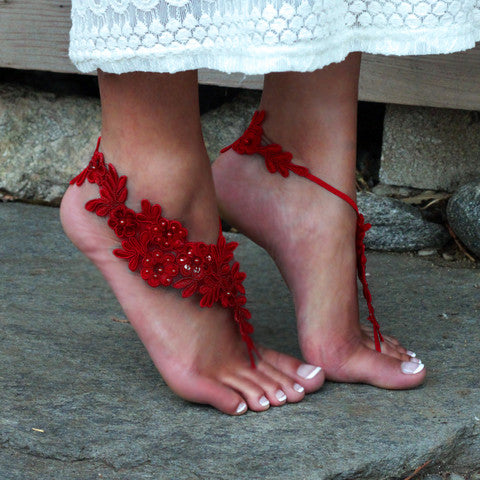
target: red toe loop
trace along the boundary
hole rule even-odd
[[[243,283],[246,275],[240,271],[238,262],[235,262],[233,253],[238,244],[234,242],[227,243],[220,227],[217,244],[206,244],[202,242],[192,242],[188,240],[188,231],[180,222],[163,217],[160,205],[151,203],[147,200],[142,200],[140,213],[125,206],[128,193],[126,186],[127,176],[119,176],[113,164],[105,164],[103,154],[98,151],[100,143],[100,137],[96,149],[88,166],[69,183],[81,186],[86,180],[99,186],[100,198],[89,200],[84,207],[100,217],[106,217],[108,226],[113,230],[121,243],[121,247],[114,250],[114,255],[127,261],[129,270],[138,272],[145,282],[151,287],[170,286],[180,291],[183,298],[198,294],[200,307],[211,307],[216,303],[232,311],[232,317],[237,324],[242,338],[246,345],[252,367],[255,367],[255,357],[258,353],[250,336],[253,332],[253,327],[248,321],[252,315],[244,306],[246,301]],[[255,138],[255,129],[252,128],[251,139]]]
[[[262,124],[265,117],[265,111],[256,111],[248,128],[240,138],[227,147],[223,148],[221,153],[231,149],[240,154],[260,154],[264,159],[267,170],[271,173],[279,173],[286,178],[291,172],[308,179],[345,201],[354,209],[357,215],[356,245],[357,261],[357,271],[369,313],[368,319],[374,326],[375,349],[381,351],[380,343],[383,339],[378,323],[375,317],[372,299],[366,277],[366,261],[364,239],[366,232],[371,228],[371,224],[365,222],[364,216],[359,213],[356,203],[347,195],[314,175],[305,167],[292,162],[293,156],[290,152],[284,151],[280,145],[273,143],[262,144],[264,134]]]

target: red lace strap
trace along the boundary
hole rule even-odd
[[[85,209],[101,217],[106,217],[108,225],[115,233],[121,243],[121,247],[114,250],[113,255],[128,261],[129,270],[139,272],[144,281],[152,287],[166,286],[180,290],[184,298],[198,294],[200,307],[211,307],[216,303],[232,311],[232,317],[237,324],[242,338],[247,347],[252,367],[256,368],[254,355],[260,356],[251,338],[253,328],[249,321],[251,314],[245,307],[246,300],[243,282],[247,275],[239,270],[239,263],[235,261],[233,253],[239,243],[233,242],[226,242],[220,226],[217,244],[188,241],[188,231],[180,222],[163,217],[161,205],[151,203],[145,199],[141,201],[141,212],[136,212],[125,205],[128,193],[126,186],[127,176],[119,176],[114,166],[105,163],[104,156],[99,150],[100,137],[95,151],[87,167],[69,183],[81,186],[86,180],[99,186],[100,197],[86,202]]]
[[[293,155],[285,150],[279,145],[272,142],[262,146],[263,132],[262,124],[265,117],[265,111],[256,111],[249,126],[240,138],[230,145],[222,149],[221,153],[231,149],[240,154],[259,154],[264,158],[267,170],[271,173],[279,173],[285,178],[289,176],[290,172],[306,178],[347,202],[354,210],[357,215],[356,242],[357,268],[358,276],[363,288],[363,294],[366,301],[369,313],[368,320],[373,324],[375,345],[376,350],[380,352],[381,348],[380,342],[383,341],[379,325],[376,319],[371,295],[366,276],[366,262],[364,238],[371,225],[365,222],[363,215],[359,211],[355,201],[347,195],[311,173],[308,168],[292,163]]]

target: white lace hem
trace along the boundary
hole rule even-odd
[[[202,46],[191,48],[183,46],[179,48],[168,48],[158,45],[149,48],[141,47],[135,50],[128,48],[124,50],[82,52],[70,50],[70,58],[80,71],[87,73],[94,71],[98,68],[106,72],[119,74],[134,71],[174,73],[180,71],[199,69],[211,69],[229,73],[241,72],[248,75],[261,74],[278,71],[312,71],[323,67],[331,63],[343,61],[350,52],[360,51],[365,53],[402,56],[413,55],[446,54],[471,49],[480,39],[480,24],[478,28],[472,28],[468,32],[464,27],[457,29],[451,27],[435,30],[395,32],[362,31],[361,34],[351,31],[342,38],[338,37],[323,40],[317,43],[313,41],[303,44],[288,45],[258,46],[248,49],[209,49]]]
[[[472,48],[480,37],[480,0],[193,0],[72,0],[72,28],[70,34],[70,58],[84,73],[99,68],[108,72],[121,73],[132,71],[174,72],[203,68],[218,70],[228,73],[261,74],[274,71],[311,71],[341,60],[354,51],[391,55],[441,54]]]

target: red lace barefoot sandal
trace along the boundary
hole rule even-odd
[[[104,156],[99,150],[100,142],[99,138],[94,154],[88,166],[77,176],[69,182],[80,187],[86,180],[99,186],[100,197],[86,202],[85,209],[99,216],[107,218],[109,226],[121,242],[121,247],[114,250],[114,255],[127,261],[129,270],[138,272],[150,287],[172,287],[181,291],[182,297],[186,298],[195,294],[199,296],[200,307],[212,307],[215,303],[230,310],[247,348],[252,367],[256,368],[254,354],[260,357],[251,338],[254,329],[248,321],[252,316],[244,306],[246,302],[245,291],[243,284],[246,275],[239,270],[239,263],[235,261],[233,252],[239,243],[226,241],[220,228],[217,245],[188,241],[188,230],[178,220],[170,220],[162,216],[161,206],[144,199],[141,203],[141,212],[136,212],[125,205],[128,193],[126,186],[127,176],[119,176],[114,166],[105,163]]]
[[[291,172],[312,181],[348,203],[355,211],[357,215],[356,242],[357,268],[358,276],[363,288],[363,292],[367,305],[369,314],[368,319],[373,325],[376,351],[381,352],[381,343],[383,338],[380,332],[380,328],[375,316],[371,295],[366,277],[366,261],[364,239],[366,233],[372,225],[366,223],[355,202],[350,197],[311,173],[308,168],[296,164],[292,162],[293,155],[289,152],[283,150],[280,145],[267,142],[263,132],[262,123],[265,117],[265,111],[256,111],[249,126],[240,138],[230,145],[222,149],[221,153],[231,149],[240,154],[259,154],[264,158],[267,170],[271,173],[279,173],[286,178]]]

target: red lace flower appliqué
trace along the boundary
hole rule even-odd
[[[95,183],[100,184],[101,180],[105,175],[107,171],[107,168],[104,161],[104,155],[98,151],[100,140],[99,138],[95,152],[89,164],[80,174],[70,181],[70,184],[75,184],[79,185],[83,184],[86,179],[91,183]]]
[[[231,149],[240,154],[260,154],[264,159],[267,170],[271,173],[279,173],[286,178],[291,172],[310,180],[334,194],[350,204],[357,214],[356,250],[358,266],[357,270],[359,279],[362,284],[363,290],[369,313],[368,320],[373,324],[376,350],[381,351],[380,343],[383,339],[378,322],[375,317],[372,299],[366,276],[366,261],[364,240],[365,234],[372,225],[365,224],[363,215],[359,213],[356,203],[348,196],[314,175],[305,167],[292,162],[293,156],[290,152],[284,151],[280,145],[272,143],[262,145],[263,130],[262,123],[265,117],[265,111],[256,111],[248,128],[238,140],[221,150],[221,154]]]
[[[135,235],[137,228],[137,222],[136,213],[132,210],[128,208],[124,205],[120,205],[112,210],[109,217],[108,222],[109,227],[113,229],[118,237],[131,237]]]
[[[117,257],[126,260],[131,271],[137,271],[145,282],[152,287],[170,286],[181,291],[183,298],[198,294],[200,307],[212,307],[215,303],[231,310],[234,321],[238,324],[240,333],[248,349],[252,367],[255,367],[254,353],[259,355],[250,336],[253,332],[253,327],[248,321],[251,317],[250,313],[244,306],[246,301],[243,283],[246,275],[240,271],[238,262],[233,261],[233,253],[238,244],[234,242],[226,242],[220,229],[217,245],[188,241],[188,230],[178,221],[163,217],[160,205],[151,203],[147,200],[142,200],[140,213],[125,206],[128,193],[126,186],[127,176],[119,176],[113,164],[106,165],[103,154],[98,151],[100,140],[88,166],[69,183],[81,186],[86,180],[99,186],[100,198],[87,201],[85,208],[101,217],[107,217],[109,225],[121,242],[121,248],[114,249],[113,254]]]
[[[250,154],[257,153],[259,147],[260,147],[263,130],[261,125],[265,116],[265,112],[261,111],[256,111],[249,125],[241,137],[232,144],[222,149],[221,154],[231,148],[238,153],[245,154]]]
[[[284,177],[288,177],[290,172],[296,173],[301,176],[306,176],[309,170],[305,167],[291,163],[293,156],[290,152],[284,151],[280,145],[272,143],[266,145],[262,145],[263,129],[262,125],[265,115],[265,111],[256,111],[252,119],[250,124],[240,138],[232,144],[222,149],[221,153],[231,149],[240,154],[260,154],[264,158],[267,170],[271,173],[279,173]]]

